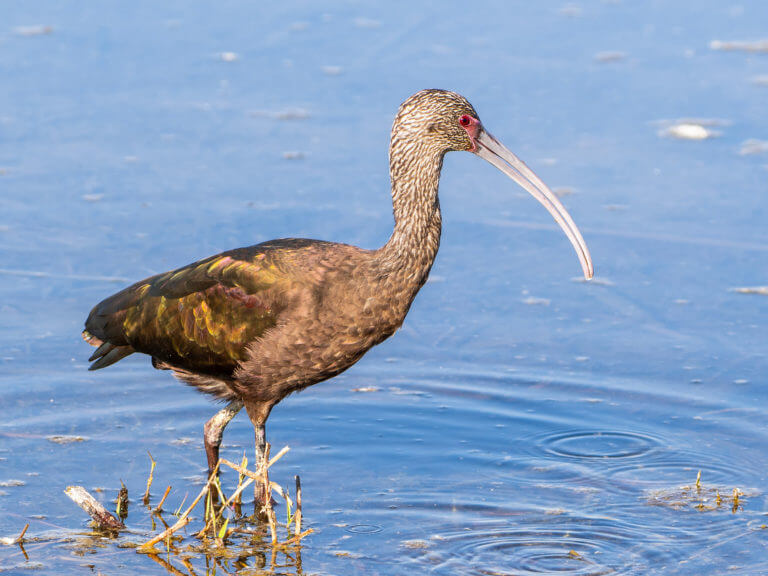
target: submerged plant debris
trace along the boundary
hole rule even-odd
[[[263,568],[273,571],[282,566],[291,566],[301,571],[301,541],[313,532],[312,528],[302,529],[302,500],[300,478],[295,476],[296,487],[292,498],[289,490],[269,480],[268,469],[289,451],[287,446],[270,459],[267,443],[266,458],[261,468],[254,473],[247,469],[248,460],[244,457],[239,465],[222,459],[196,498],[185,508],[186,495],[174,513],[164,513],[163,504],[172,490],[171,485],[166,489],[157,505],[152,507],[150,490],[157,463],[149,454],[151,464],[141,508],[142,518],[137,523],[135,505],[131,524],[124,524],[129,515],[130,502],[127,488],[122,482],[116,498],[114,516],[81,486],[70,486],[66,491],[68,496],[92,517],[92,532],[85,533],[64,530],[37,534],[27,534],[29,524],[25,525],[18,535],[0,538],[0,544],[7,546],[17,545],[25,560],[13,567],[34,569],[26,548],[41,543],[69,544],[85,555],[113,541],[118,549],[132,548],[175,575],[196,576],[194,565],[204,558],[206,566],[226,573],[249,567],[252,556],[264,557]],[[267,504],[250,515],[243,513],[243,492],[255,482],[265,482],[267,486]],[[225,495],[218,477],[218,469],[222,464],[238,472],[238,482],[229,497]],[[280,520],[274,509],[273,492],[285,501],[285,520]],[[149,524],[149,531],[136,529],[136,524]]]
[[[703,512],[722,511],[730,511],[734,513],[744,509],[747,497],[754,497],[760,494],[756,492],[746,493],[736,486],[732,488],[704,485],[701,480],[701,472],[699,471],[696,481],[693,485],[687,485],[670,489],[652,490],[648,492],[647,497],[650,504],[669,507],[678,510],[684,510],[689,509]]]
[[[710,42],[710,47],[712,50],[727,51],[742,51],[756,53],[763,53],[768,52],[768,39],[759,39],[761,40],[747,41],[726,41],[714,40]]]
[[[664,119],[651,122],[651,125],[659,126],[657,133],[659,137],[693,141],[700,140],[705,140],[718,137],[723,135],[723,131],[716,129],[728,126],[732,123],[728,120],[717,118],[679,118],[674,120]]]
[[[753,295],[763,295],[768,296],[768,286],[753,286],[749,287],[736,287],[731,289],[734,293]]]
[[[689,122],[685,122],[672,125],[660,131],[658,135],[684,140],[702,140],[714,137],[720,134],[720,133],[700,124]]]
[[[742,143],[738,153],[743,156],[764,154],[768,154],[768,141],[755,139],[748,139]]]
[[[46,437],[47,441],[57,444],[66,444],[83,442],[87,440],[87,438],[82,436],[74,435],[52,435]]]

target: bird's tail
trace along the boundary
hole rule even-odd
[[[104,342],[91,334],[85,329],[82,334],[84,340],[93,346],[97,347],[96,351],[92,354],[88,361],[93,363],[88,370],[97,370],[108,366],[117,362],[135,351],[130,345],[119,346],[108,342]]]

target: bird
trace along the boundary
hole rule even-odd
[[[89,359],[91,371],[104,368],[136,352],[150,356],[153,367],[172,371],[179,380],[227,404],[205,423],[203,436],[209,474],[216,469],[224,429],[243,407],[255,429],[256,466],[264,461],[266,445],[265,424],[272,408],[288,395],[335,376],[351,367],[371,348],[393,335],[401,326],[418,291],[426,281],[439,249],[442,219],[437,191],[445,153],[452,151],[469,151],[489,162],[519,184],[547,209],[572,243],[587,281],[594,275],[592,260],[584,239],[563,205],[533,171],[487,131],[473,106],[463,96],[447,90],[429,89],[415,93],[400,105],[391,130],[389,161],[394,228],[387,242],[379,249],[365,249],[342,243],[293,238],[279,239],[228,251],[140,281],[103,300],[93,308],[85,323],[84,339],[97,349]],[[256,498],[265,498],[265,488]]]

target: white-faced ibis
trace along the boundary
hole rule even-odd
[[[92,370],[103,368],[137,351],[151,356],[154,368],[172,370],[178,379],[229,403],[204,425],[204,440],[209,470],[215,468],[224,427],[244,405],[255,430],[257,463],[262,459],[265,446],[265,422],[273,406],[288,395],[341,373],[400,327],[417,292],[425,282],[438,250],[442,228],[437,189],[444,156],[448,151],[470,151],[498,167],[542,203],[559,224],[575,248],[587,280],[593,275],[592,261],[580,232],[556,196],[527,166],[486,131],[472,105],[459,94],[441,90],[423,90],[408,98],[400,107],[393,124],[389,154],[395,227],[386,245],[374,251],[349,245],[306,239],[281,239],[226,252],[139,282],[97,304],[86,321],[84,338],[97,349],[90,359]]]

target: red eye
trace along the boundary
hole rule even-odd
[[[471,117],[467,115],[462,115],[459,119],[459,121],[460,125],[465,127],[470,125],[471,123]]]

